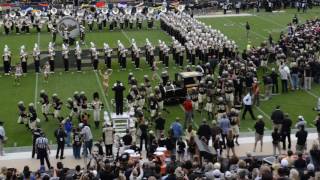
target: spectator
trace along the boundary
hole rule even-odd
[[[180,119],[181,118],[177,117],[175,122],[172,123],[170,127],[170,129],[171,129],[173,133],[173,137],[177,140],[178,139],[182,136],[183,131],[182,129],[182,125],[180,123]]]
[[[203,140],[203,136],[204,137],[207,143],[208,143],[212,135],[211,133],[211,129],[209,125],[208,125],[206,120],[203,120],[202,123],[198,129],[197,134],[201,140],[202,138]]]
[[[113,124],[105,124],[105,126],[102,131],[103,131],[103,138],[105,146],[106,156],[108,157],[112,157],[113,155],[113,150],[112,152],[114,140],[114,133],[115,133],[113,128],[112,125]]]
[[[304,69],[304,89],[307,90],[311,90],[312,76],[312,72],[309,64],[308,63]]]
[[[303,125],[305,127],[307,124],[307,122],[305,121],[303,116],[299,115],[298,117],[298,121],[295,125],[295,128],[300,129]]]
[[[192,125],[188,125],[190,126],[186,129],[185,134],[186,140],[187,142],[191,140],[189,139],[193,136],[196,136],[197,134],[195,133],[198,133],[194,130],[193,129]]]
[[[158,139],[160,138],[160,134],[163,133],[165,126],[165,122],[166,120],[162,117],[161,112],[159,112],[157,117],[155,118],[155,122],[156,138]]]
[[[271,72],[270,76],[272,80],[272,94],[278,94],[279,90],[278,92],[278,75],[275,71],[275,68],[272,68],[272,72]]]
[[[315,142],[313,142],[312,146],[309,152],[310,156],[311,163],[315,166],[313,167],[316,167],[316,169],[314,170],[319,171],[320,169],[320,155],[319,142],[318,144],[315,140]]]
[[[283,150],[286,150],[286,139],[288,139],[288,149],[291,149],[291,131],[292,121],[289,117],[288,113],[285,113],[284,118],[282,124],[281,133],[282,141],[283,147],[282,145]]]
[[[303,171],[307,166],[306,160],[304,159],[303,158],[303,153],[299,152],[298,154],[298,158],[296,159],[294,163],[294,167],[298,169],[299,171]]]
[[[274,157],[276,154],[276,149],[278,149],[279,155],[281,154],[280,139],[281,141],[280,137],[281,138],[279,131],[278,133],[278,128],[274,128],[274,131],[272,132],[272,136],[273,152]]]
[[[282,93],[284,93],[288,92],[288,83],[289,77],[288,73],[285,68],[285,66],[281,65],[279,68],[280,77],[281,81],[282,89]]]
[[[275,110],[272,112],[271,119],[273,124],[273,128],[277,128],[277,129],[281,130],[282,122],[283,124],[284,114],[282,110],[281,110],[279,105],[277,105]]]
[[[263,139],[265,124],[263,120],[263,116],[261,115],[256,116],[258,117],[258,121],[256,122],[254,126],[255,132],[255,142],[253,152],[256,152],[256,147],[258,142],[260,141],[260,147],[261,145],[260,152],[262,152],[263,143]]]
[[[315,125],[317,129],[318,136],[318,140],[320,144],[320,113],[318,113],[318,114],[314,121],[315,121]]]
[[[81,158],[80,155],[81,148],[82,142],[81,134],[80,133],[80,129],[78,128],[74,128],[73,131],[72,136],[73,150],[73,154],[75,159],[79,159]]]
[[[123,142],[125,147],[125,149],[129,149],[129,148],[132,144],[132,136],[129,130],[127,128],[126,133],[126,135],[122,137]]]
[[[299,131],[295,133],[297,134],[295,135],[297,138],[296,151],[302,153],[303,153],[306,148],[306,141],[308,136],[308,132],[306,131],[305,130],[304,126],[301,126]]]
[[[139,126],[140,132],[141,130],[140,141],[140,151],[142,151],[143,143],[144,141],[145,145],[145,150],[149,149],[148,148],[148,125],[143,121],[142,121]]]
[[[185,113],[185,119],[184,128],[187,128],[190,123],[192,123],[193,109],[192,105],[192,101],[189,96],[188,96],[184,102],[183,101],[183,105]]]
[[[219,124],[219,128],[221,129],[221,136],[223,143],[224,149],[226,149],[226,140],[227,134],[230,128],[230,121],[226,115],[227,114],[223,114],[220,120],[218,120]]]
[[[226,140],[227,141],[226,145],[227,143],[227,156],[229,159],[229,153],[231,149],[232,152],[234,157],[235,155],[236,157],[235,151],[234,144],[235,146],[234,141],[234,135],[232,129],[229,129],[228,132]]]
[[[180,162],[184,161],[184,157],[186,145],[184,141],[183,142],[182,138],[180,138],[177,143],[177,151],[178,157],[177,155],[178,159],[176,159]]]
[[[83,148],[84,156],[87,157],[88,153],[91,154],[91,150],[93,145],[93,138],[91,130],[89,126],[85,125],[82,123],[80,123],[79,126],[81,129],[80,135],[81,134],[83,138],[84,144]]]

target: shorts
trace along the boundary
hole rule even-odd
[[[256,142],[264,140],[263,139],[263,135],[256,133],[255,134],[255,140]]]
[[[235,135],[239,135],[239,126],[237,125],[233,125],[232,128],[232,130]]]

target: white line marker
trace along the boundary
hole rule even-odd
[[[36,73],[36,80],[35,84],[34,99],[34,106],[36,110],[37,108],[37,103],[38,89],[38,73]]]
[[[248,129],[247,127],[248,131],[252,132],[253,130],[252,129],[248,127]]]
[[[131,42],[131,40],[127,33],[125,31],[121,30],[122,33],[126,38],[129,42],[130,44]]]
[[[266,117],[270,120],[271,120],[271,117],[263,111],[260,107],[256,106],[255,106],[258,110],[260,112]]]
[[[317,100],[319,97],[317,95],[310,91],[306,90],[304,91],[306,92],[310,95],[316,98]]]

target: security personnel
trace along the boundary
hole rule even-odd
[[[56,159],[58,159],[59,157],[59,153],[60,151],[60,159],[64,159],[64,151],[65,139],[67,136],[66,132],[65,132],[63,123],[61,123],[58,129],[55,130],[54,135],[56,139],[57,146]]]
[[[78,72],[81,72],[82,65],[81,64],[81,58],[82,50],[78,41],[76,41],[76,45],[75,54],[77,69]]]
[[[27,73],[27,63],[28,55],[26,51],[25,53],[25,47],[23,44],[20,49],[20,59],[23,73]]]
[[[36,143],[37,137],[38,139],[41,135],[42,131],[39,127],[36,127],[32,132],[32,136],[33,142],[32,140],[33,145],[32,152],[32,157],[33,159],[36,153]]]
[[[36,139],[36,150],[38,157],[40,160],[40,165],[43,166],[44,166],[44,161],[45,159],[48,167],[49,168],[51,168],[50,162],[48,156],[48,151],[50,154],[50,149],[48,143],[48,139],[46,138],[44,133],[41,133],[41,136]]]
[[[50,73],[54,73],[55,67],[55,61],[54,63],[55,55],[55,50],[52,42],[49,42],[48,49],[49,57]]]
[[[117,81],[114,85],[112,89],[115,93],[115,97],[116,113],[118,115],[122,115],[123,113],[123,93],[125,89],[125,87],[123,85],[120,81]]]
[[[35,70],[36,73],[40,73],[40,51],[39,47],[37,43],[35,43],[33,51],[33,55]]]

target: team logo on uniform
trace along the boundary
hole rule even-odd
[[[65,30],[66,27],[69,33],[69,37],[74,39],[80,35],[80,26],[77,20],[74,18],[70,16],[65,16],[67,17],[64,17],[59,21],[57,26],[59,34],[62,36],[63,36],[63,33]]]

